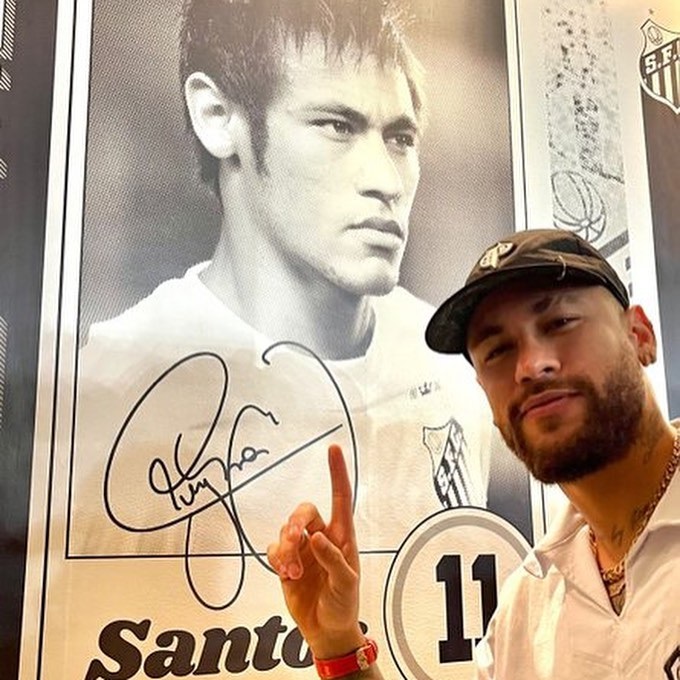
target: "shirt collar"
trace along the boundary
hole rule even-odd
[[[586,524],[584,518],[571,503],[567,501],[557,514],[548,528],[547,532],[530,553],[524,563],[525,569],[538,578],[543,578],[552,564],[559,560],[562,547],[571,542],[574,537]]]

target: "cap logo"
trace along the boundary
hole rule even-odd
[[[514,243],[506,242],[500,242],[486,250],[479,262],[479,267],[483,269],[496,269],[498,266],[501,259],[507,255],[514,249],[515,245]]]

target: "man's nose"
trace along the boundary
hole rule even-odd
[[[515,381],[519,384],[551,377],[560,371],[561,365],[555,349],[550,342],[539,338],[530,337],[523,340],[518,347],[515,377]]]
[[[395,203],[404,193],[404,184],[400,170],[391,153],[387,143],[379,133],[367,135],[363,142],[363,154],[359,161],[360,165],[358,177],[358,190],[363,195],[373,197],[388,205]]]

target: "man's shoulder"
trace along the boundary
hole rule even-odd
[[[374,298],[374,307],[376,315],[376,323],[379,334],[388,337],[399,337],[403,343],[412,343],[421,346],[424,351],[428,349],[424,339],[426,326],[434,311],[434,307],[402,287],[397,287],[385,296]]]
[[[401,286],[397,286],[386,295],[374,298],[375,302],[375,306],[379,313],[386,313],[394,311],[405,311],[419,316],[428,320],[434,312],[434,306],[420,298]]]
[[[203,349],[209,338],[210,333],[216,333],[215,327],[221,323],[214,311],[215,304],[201,287],[196,271],[197,267],[191,267],[183,277],[167,280],[158,285],[151,293],[117,316],[91,325],[86,343],[81,350],[79,360],[82,376],[96,375],[101,384],[114,384],[124,376],[142,376],[193,352]]]
[[[95,323],[91,326],[88,343],[103,341],[109,339],[118,341],[126,339],[139,341],[147,335],[155,339],[164,332],[170,331],[174,328],[186,327],[187,315],[194,315],[201,307],[201,294],[198,276],[201,264],[191,268],[180,278],[172,278],[161,283],[149,294],[115,317]]]
[[[402,287],[397,287],[388,294],[379,298],[375,298],[376,328],[377,343],[391,348],[391,352],[410,353],[444,370],[454,365],[458,370],[473,376],[472,368],[461,355],[442,354],[430,349],[425,340],[425,330],[435,308],[430,304]]]

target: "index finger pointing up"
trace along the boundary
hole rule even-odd
[[[333,444],[329,446],[328,457],[332,488],[332,501],[331,522],[347,528],[352,527],[353,518],[352,489],[342,449],[339,445]]]

